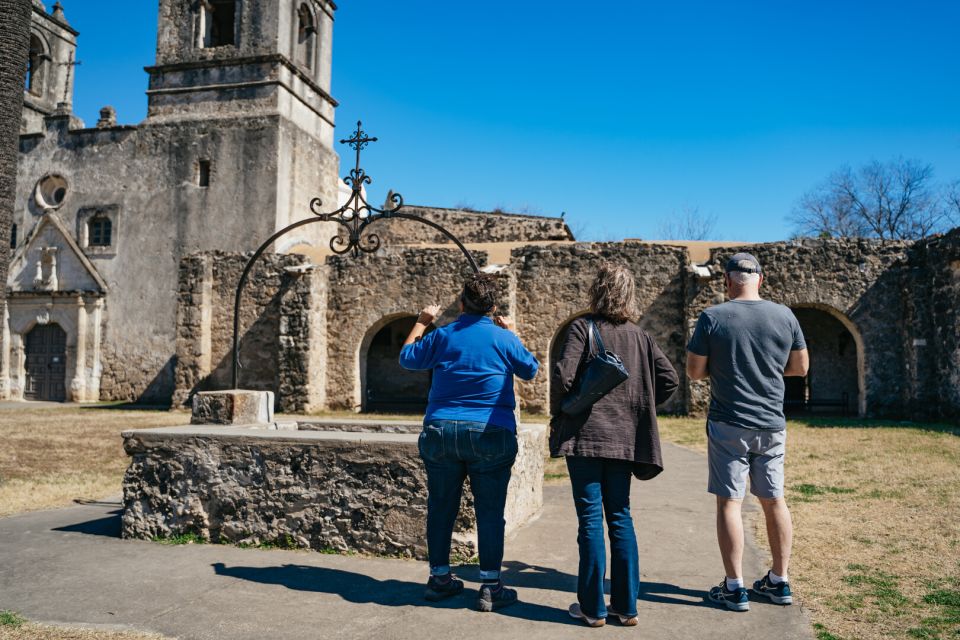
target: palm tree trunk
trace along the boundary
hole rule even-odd
[[[5,295],[9,256],[10,236],[14,210],[19,146],[19,135],[22,112],[24,86],[29,46],[31,19],[31,0],[0,0],[0,299]]]

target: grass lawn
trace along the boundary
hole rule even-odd
[[[817,640],[899,638],[960,640],[960,427],[836,418],[790,421],[788,426],[786,472],[787,498],[796,528],[790,578],[803,606],[811,610]],[[704,419],[666,418],[661,420],[662,439],[705,452]],[[762,545],[766,545],[762,516],[755,531]]]
[[[791,421],[788,428],[787,495],[796,529],[791,579],[803,606],[811,611],[818,640],[900,638],[960,640],[960,427],[838,419]],[[140,411],[103,407],[32,409],[26,407],[0,411],[0,516],[67,505],[77,498],[96,500],[118,492],[127,462],[118,433],[125,429],[187,424],[190,415],[180,412]],[[0,638],[125,640],[142,636],[68,630],[29,624],[6,625],[0,612]],[[703,419],[661,418],[662,439],[697,450],[706,451]],[[547,460],[546,481],[562,482],[567,472],[562,461]],[[524,416],[525,421],[543,421],[543,416]],[[764,541],[762,522],[755,533]],[[352,417],[342,414],[323,414],[330,417]]]
[[[27,621],[17,614],[9,611],[0,611],[0,640],[164,640],[164,636],[126,632],[117,632],[101,630],[74,628],[67,628],[37,624]]]
[[[188,424],[191,416],[184,412],[150,411],[135,411],[100,405],[31,409],[26,403],[23,408],[0,410],[0,436],[4,445],[0,448],[0,516],[67,505],[74,499],[98,499],[120,492],[121,480],[129,460],[123,450],[120,432],[127,429]]]

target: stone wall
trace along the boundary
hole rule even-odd
[[[847,239],[808,240],[747,246],[765,268],[762,296],[793,308],[811,342],[810,398],[816,401],[839,401],[847,393],[850,412],[870,416],[953,419],[957,412],[957,271],[958,231],[943,237],[916,244]],[[259,369],[275,379],[250,383],[276,390],[280,409],[303,411],[306,407],[369,410],[367,387],[369,366],[376,375],[403,376],[408,373],[394,367],[396,345],[381,353],[373,342],[379,331],[435,302],[445,309],[437,324],[446,324],[457,316],[457,295],[470,269],[458,249],[391,247],[370,255],[331,257],[280,298],[275,315],[245,322],[259,322],[266,334],[276,330],[279,342],[262,347],[279,359]],[[635,273],[642,313],[640,325],[652,335],[679,372],[682,387],[660,411],[703,414],[709,403],[709,382],[685,383],[685,344],[702,309],[723,302],[722,263],[739,248],[716,248],[704,266],[691,265],[685,248],[627,241],[623,243],[570,243],[514,248],[510,264],[484,267],[500,279],[502,311],[516,318],[519,336],[541,362],[541,371],[533,381],[518,383],[518,401],[527,412],[548,411],[550,369],[564,325],[587,311],[589,286],[601,261],[614,260],[625,264]],[[196,353],[213,350],[211,372],[227,351],[226,334],[205,336],[197,327],[196,300],[215,297],[207,322],[213,327],[227,328],[233,303],[229,287],[218,293],[188,280],[233,280],[240,265],[217,267],[219,275],[203,275],[184,262],[182,304],[196,309],[182,309],[179,371],[198,367]],[[197,388],[195,371],[177,380],[180,391]],[[407,389],[400,379],[392,380],[395,390]],[[479,263],[486,264],[486,254],[477,253]],[[299,258],[288,263],[308,268]],[[218,253],[211,264],[228,258]]]
[[[532,381],[519,384],[521,402],[526,411],[548,412],[550,361],[551,347],[568,321],[588,311],[590,286],[601,263],[608,260],[620,262],[629,267],[635,275],[641,314],[639,325],[650,334],[674,365],[681,379],[681,388],[660,410],[684,412],[686,402],[682,384],[685,377],[684,307],[687,255],[686,249],[661,245],[628,242],[624,243],[583,243],[522,248],[513,251],[511,264],[516,280],[516,316],[519,335],[541,363],[541,373]]]
[[[960,421],[960,229],[956,229],[946,235],[917,243],[912,249],[902,288],[908,294],[903,345],[911,385],[908,410],[915,417]]]
[[[860,411],[870,415],[885,416],[902,415],[905,410],[904,399],[908,391],[903,349],[904,299],[901,283],[910,243],[856,239],[805,239],[800,241],[762,244],[713,250],[707,265],[713,273],[708,277],[691,277],[688,298],[688,336],[702,310],[725,300],[722,273],[726,259],[738,251],[748,251],[757,257],[763,267],[765,280],[760,294],[765,298],[795,308],[814,308],[831,314],[849,330],[856,343],[858,351],[858,377],[865,392],[860,399]],[[709,401],[709,382],[691,384],[689,408],[691,412],[703,413]]]
[[[124,432],[124,447],[131,460],[123,482],[124,497],[123,537],[148,539],[192,533],[212,542],[261,544],[425,558],[426,478],[418,453],[416,433],[378,433],[378,424],[368,422],[364,432],[324,431],[283,431],[230,427],[178,427]],[[523,425],[518,433],[519,451],[508,492],[506,518],[508,535],[537,515],[541,509],[545,429],[544,425]],[[467,490],[457,523],[454,552],[470,558],[476,551],[475,517]]]
[[[305,411],[322,406],[323,399],[315,385],[314,375],[322,379],[323,352],[325,345],[325,278],[316,277],[305,256],[266,254],[261,256],[251,272],[242,297],[240,325],[241,340],[239,385],[242,389],[275,391],[278,410],[284,411]],[[177,332],[177,355],[175,404],[185,404],[198,391],[231,388],[233,307],[236,286],[249,255],[214,252],[189,256],[181,261]]]
[[[493,212],[483,212],[409,205],[403,208],[401,212],[421,217],[441,225],[464,243],[524,242],[533,241],[569,241],[574,239],[572,233],[562,218]],[[386,246],[428,244],[447,244],[451,241],[441,232],[425,224],[403,219],[379,221],[374,228]]]
[[[396,319],[416,314],[428,304],[439,304],[444,311],[437,324],[445,324],[458,315],[457,301],[465,279],[471,272],[468,264],[458,249],[403,249],[387,248],[371,254],[327,258],[329,278],[327,322],[327,404],[333,409],[360,409],[365,401],[366,357],[370,342],[379,330]],[[485,264],[486,255],[478,252],[474,257],[481,265]]]

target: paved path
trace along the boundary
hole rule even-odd
[[[639,628],[625,630],[613,624],[594,632],[567,618],[566,605],[575,600],[577,556],[575,518],[568,484],[547,485],[545,510],[538,520],[522,530],[507,545],[505,580],[519,589],[522,602],[498,613],[481,614],[471,610],[477,581],[476,566],[459,570],[470,591],[437,607],[421,600],[425,564],[412,561],[316,554],[312,552],[244,549],[217,545],[167,546],[149,542],[119,540],[118,504],[102,503],[0,519],[0,610],[13,609],[36,621],[64,624],[105,625],[157,632],[183,639],[230,639],[372,638],[391,639],[521,638],[525,640],[579,638],[585,633],[626,634],[635,638],[747,638],[812,639],[812,632],[800,606],[782,607],[754,601],[750,613],[733,613],[704,602],[705,590],[723,576],[714,538],[713,499],[704,492],[706,467],[703,455],[665,444],[666,472],[652,482],[634,482],[634,514],[640,540],[642,587]],[[760,551],[748,543],[744,567],[750,579],[763,573]]]

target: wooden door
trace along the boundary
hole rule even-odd
[[[56,324],[36,325],[26,336],[26,385],[24,395],[26,399],[62,402],[66,399],[65,387],[66,369],[65,355],[66,351],[66,333]]]

